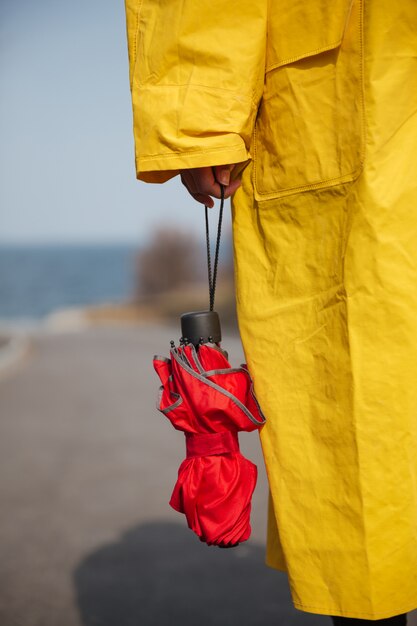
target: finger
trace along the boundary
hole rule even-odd
[[[214,204],[210,196],[218,199],[221,198],[220,186],[215,177],[216,168],[222,168],[227,167],[229,175],[236,165],[232,165],[197,168],[189,169],[181,171],[181,180],[189,192],[194,198],[196,193],[200,197],[199,202],[204,196],[204,203],[211,208]],[[229,198],[241,184],[240,177],[224,186],[224,195],[225,199]]]
[[[239,179],[232,181],[230,185],[224,188],[224,199],[228,199],[241,185],[241,181]],[[204,204],[210,208],[214,207],[214,200],[210,195],[197,192],[197,193],[190,192],[193,197],[199,196],[200,198],[204,198]],[[212,194],[215,198],[220,199],[221,197],[220,191]]]
[[[181,180],[184,185],[187,189],[190,194],[192,195],[195,193],[197,193],[197,189],[192,176],[189,170],[183,170],[181,173]]]
[[[236,179],[230,183],[231,184],[226,187],[225,186],[224,195],[225,199],[226,199],[233,195],[233,194],[241,185],[241,181],[240,179]]]
[[[235,166],[234,164],[230,164],[226,165],[214,166],[214,176],[216,181],[222,184],[227,187],[230,182],[230,176],[231,172]]]
[[[211,167],[205,167],[201,168],[196,168],[189,170],[194,182],[195,192],[209,196],[220,197],[220,188],[217,182],[215,181],[214,174]]]
[[[203,194],[197,193],[199,192],[194,191],[195,187],[195,184],[188,170],[187,173],[183,172],[181,174],[181,182],[186,188],[189,193],[194,199],[208,207],[211,208],[214,206],[214,201],[210,196]]]
[[[197,194],[192,194],[195,200],[209,208],[213,208],[214,204],[214,201],[210,196],[196,193]]]

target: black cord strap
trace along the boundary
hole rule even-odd
[[[214,305],[217,276],[220,244],[222,221],[223,217],[224,199],[224,186],[220,183],[221,198],[218,222],[217,233],[213,271],[211,265],[210,238],[209,230],[208,207],[205,206],[206,241],[207,249],[208,280],[209,286],[209,293],[210,311],[213,311]]]

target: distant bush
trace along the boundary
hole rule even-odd
[[[207,275],[206,245],[204,241],[176,229],[160,227],[154,232],[147,245],[140,250],[136,259],[136,286],[133,300],[141,307],[142,313],[155,318],[161,317],[167,319],[177,320],[183,312],[195,310],[206,310],[209,306]],[[220,315],[222,326],[228,328],[229,332],[237,332],[233,277],[233,257],[231,233],[226,231],[222,238],[216,296],[215,309]],[[214,250],[212,249],[212,264],[214,260]]]
[[[159,228],[155,232],[147,245],[138,253],[136,270],[137,276],[137,296],[146,296],[160,293],[192,283],[204,280],[204,249],[200,242],[196,241],[193,235],[188,235],[181,231],[170,228]]]

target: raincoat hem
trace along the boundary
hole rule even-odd
[[[154,183],[162,183],[177,175],[181,169],[187,169],[199,167],[211,167],[217,165],[226,165],[234,163],[241,163],[246,161],[252,157],[242,141],[229,146],[224,146],[213,149],[205,150],[198,150],[186,152],[178,152],[161,154],[144,157],[137,157],[136,164],[136,171],[137,179],[147,182]]]
[[[283,564],[272,564],[267,558],[265,561],[265,565],[270,568],[276,570],[283,572],[287,574],[288,574],[288,570],[286,566]]]
[[[358,619],[367,619],[376,620],[385,619],[406,613],[413,611],[417,605],[417,599],[414,603],[403,608],[397,608],[387,611],[379,613],[370,613],[363,611],[358,612],[358,613],[350,611],[342,611],[337,608],[333,608],[329,606],[315,607],[299,603],[293,601],[294,607],[299,610],[305,612],[317,614],[337,616]]]

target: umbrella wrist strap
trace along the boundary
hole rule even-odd
[[[215,253],[213,270],[211,264],[210,237],[209,227],[208,210],[207,204],[205,207],[206,243],[207,249],[208,283],[209,283],[209,299],[210,311],[213,311],[214,305],[216,286],[218,265],[220,244],[222,223],[224,204],[224,186],[220,184],[221,199],[218,222],[216,243],[215,248]]]
[[[200,456],[206,456],[226,454],[237,453],[240,451],[237,432],[225,431],[224,432],[197,434],[186,433],[186,449],[187,459]]]

